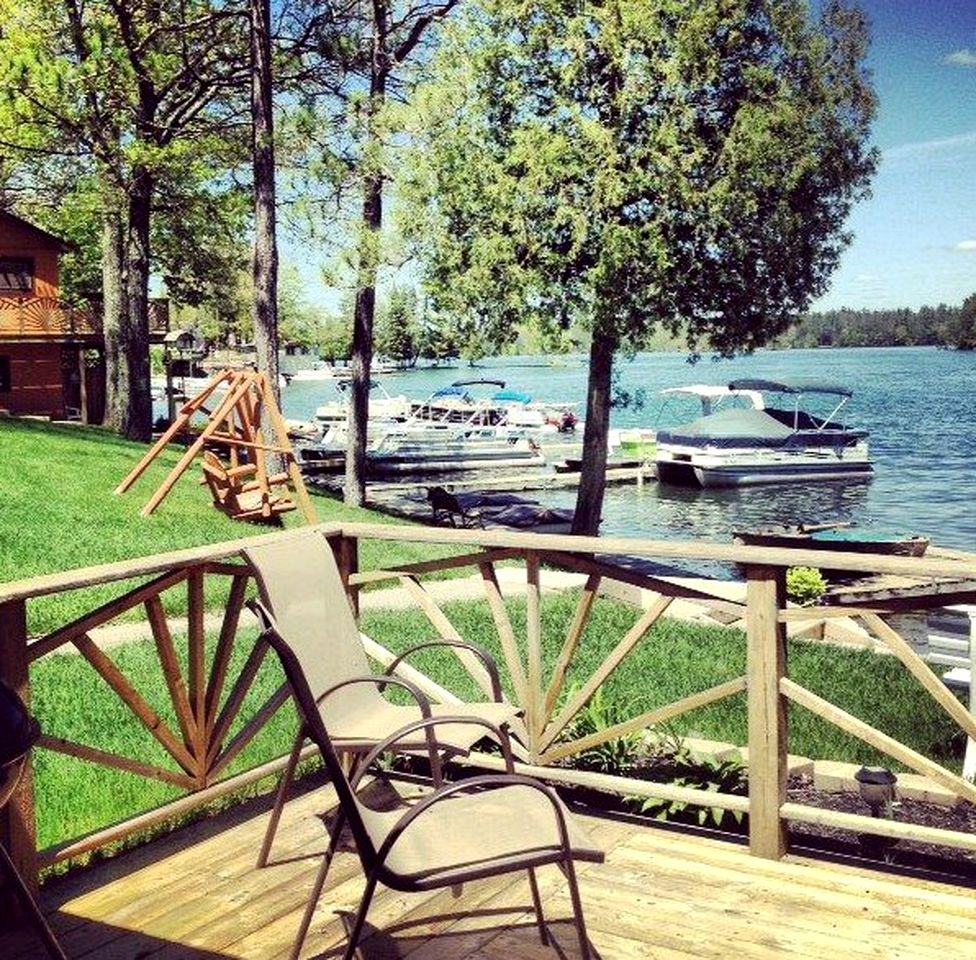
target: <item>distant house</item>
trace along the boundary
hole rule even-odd
[[[104,341],[100,320],[93,312],[65,307],[60,300],[59,257],[68,248],[61,239],[12,214],[0,211],[0,409],[13,414],[27,414],[100,423],[104,414]]]

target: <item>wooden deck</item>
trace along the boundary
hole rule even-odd
[[[580,885],[591,940],[602,960],[685,960],[689,958],[918,958],[922,960],[959,960],[976,956],[976,891],[789,857],[779,863],[750,857],[743,846],[602,819],[587,819],[588,826],[608,852],[606,864],[582,866]],[[269,868],[255,869],[254,860],[267,818],[265,802],[240,808],[47,887],[42,902],[69,957],[195,960],[286,957],[327,838],[321,812],[329,796],[324,786],[289,802]],[[412,960],[538,960],[577,956],[565,883],[555,867],[539,873],[549,925],[565,951],[541,945],[532,921],[528,884],[516,876],[467,885],[459,899],[446,890],[436,895],[404,895],[382,890],[373,902],[359,956],[365,960],[408,957]],[[345,925],[358,903],[362,883],[355,856],[347,851],[338,855],[302,957],[337,957],[344,945]],[[6,960],[34,960],[45,955],[28,930],[6,933],[0,925],[0,956]]]

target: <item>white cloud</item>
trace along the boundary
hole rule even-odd
[[[883,160],[911,159],[917,160],[930,155],[958,149],[968,150],[976,146],[976,131],[951,137],[905,144],[887,149],[882,152]]]
[[[976,52],[967,48],[955,51],[944,58],[944,63],[952,66],[956,66],[966,68],[976,68]]]
[[[976,239],[969,239],[957,243],[953,248],[954,251],[968,253],[976,253]]]

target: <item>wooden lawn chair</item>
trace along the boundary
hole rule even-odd
[[[458,715],[488,721],[508,735],[509,726],[518,719],[519,709],[503,701],[497,665],[487,652],[473,644],[439,638],[413,646],[395,659],[383,675],[371,669],[330,545],[318,531],[310,530],[246,548],[243,553],[254,571],[261,599],[251,604],[269,635],[281,637],[291,648],[302,651],[303,668],[321,721],[328,726],[335,749],[362,757],[393,732],[416,720]],[[494,701],[465,704],[434,704],[417,686],[392,674],[402,661],[418,651],[438,646],[466,650],[481,662],[490,680]],[[399,752],[421,752],[432,758],[432,775],[436,784],[441,782],[441,758],[466,754],[487,732],[468,723],[442,725],[436,732],[428,728],[418,729],[412,738],[399,740]],[[287,794],[309,728],[307,722],[299,730],[280,785],[257,864],[266,865]],[[394,704],[382,694],[388,685],[410,693],[413,704]]]
[[[287,482],[289,474],[279,474],[268,477],[266,483],[254,478],[258,472],[255,464],[244,464],[234,467],[227,467],[220,458],[210,451],[205,451],[203,455],[203,482],[208,486],[216,507],[234,519],[261,522],[278,522],[278,515],[296,509],[296,502],[289,497],[274,492],[272,487]]]
[[[322,683],[323,649],[307,632],[291,644],[273,627],[263,635],[279,656],[308,734],[320,750],[339,799],[338,816],[291,953],[293,960],[298,958],[344,826],[348,821],[367,881],[343,957],[352,959],[377,882],[399,891],[414,892],[458,886],[466,882],[526,870],[542,943],[549,941],[534,868],[556,863],[567,877],[582,960],[591,959],[573,861],[603,862],[604,855],[575,821],[552,789],[534,779],[515,774],[509,742],[502,728],[481,717],[457,714],[419,719],[378,742],[364,758],[351,780],[347,779],[336,751],[339,740],[330,738],[328,712],[314,692]],[[483,775],[441,786],[403,810],[378,810],[367,807],[356,793],[362,775],[383,753],[416,743],[418,734],[428,738],[438,725],[454,731],[469,727],[477,737],[488,731],[501,743],[507,767],[504,774]]]

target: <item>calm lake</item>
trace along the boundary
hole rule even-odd
[[[923,348],[867,348],[757,352],[754,356],[689,365],[681,354],[648,353],[617,362],[622,389],[646,391],[644,408],[614,410],[612,426],[662,426],[693,419],[695,406],[665,405],[658,392],[667,387],[700,383],[723,384],[737,377],[816,377],[849,386],[855,393],[840,419],[851,427],[867,429],[876,472],[870,483],[827,482],[702,491],[648,483],[641,490],[632,485],[607,488],[601,533],[667,539],[702,538],[726,543],[733,529],[776,523],[848,521],[867,528],[923,534],[944,546],[976,551],[976,474],[976,354]],[[496,378],[541,400],[576,401],[582,417],[587,368],[582,357],[557,357],[552,367],[541,358],[509,357],[479,362],[478,366],[417,370],[382,377],[388,392],[420,399],[457,379]],[[286,417],[309,419],[319,404],[336,396],[330,382],[295,382],[282,391]],[[550,506],[572,506],[576,490],[558,490],[537,495]]]

